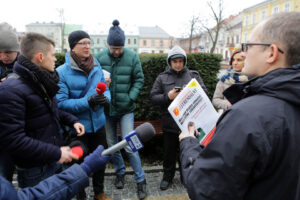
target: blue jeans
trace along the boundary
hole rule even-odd
[[[58,163],[50,163],[52,164],[47,164],[43,166],[36,167],[30,168],[18,168],[17,166],[17,175],[18,183],[20,188],[31,187],[35,186],[36,185],[41,181],[55,174],[58,170],[62,170],[62,165]]]
[[[111,117],[112,116],[106,116],[106,126],[105,124],[106,132],[106,136],[107,142],[109,147],[117,143],[118,143],[117,128],[117,123],[119,123],[120,127],[121,134],[123,139],[127,134],[134,130],[134,115],[133,113],[129,113],[124,115]],[[145,174],[142,168],[141,163],[141,161],[138,152],[132,152],[131,148],[129,146],[125,146],[125,151],[129,159],[129,161],[134,171],[134,178],[137,183],[142,182],[145,178]],[[116,174],[121,175],[125,174],[125,165],[120,151],[118,151],[113,154],[112,159],[115,168]]]

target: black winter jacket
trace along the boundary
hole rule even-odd
[[[29,86],[22,80],[14,78],[9,78],[0,84],[0,151],[6,151],[10,152],[14,159],[16,165],[23,168],[27,168],[44,165],[44,164],[58,161],[61,155],[60,146],[65,145],[60,130],[60,125],[57,119],[61,119],[62,123],[72,126],[78,119],[72,115],[57,109],[57,102],[56,98],[52,98],[52,104],[51,111],[40,96]],[[28,82],[36,84],[29,74],[32,73],[25,67],[16,62],[14,66],[14,71]]]
[[[210,143],[203,150],[200,146],[197,140],[191,137],[183,139],[180,144],[181,152],[181,164],[183,172],[184,182],[191,199],[229,200],[299,200],[300,198],[300,125],[299,121],[300,117],[300,65],[296,65],[288,68],[274,70],[263,76],[254,79],[244,84],[238,85],[234,85],[226,91],[226,97],[233,102],[231,97],[234,97],[235,104],[220,117],[215,133]]]
[[[154,83],[150,95],[150,99],[153,104],[160,105],[162,113],[162,130],[165,132],[174,133],[178,134],[181,132],[178,126],[168,111],[168,107],[172,102],[168,97],[168,92],[176,86],[182,87],[188,83],[194,77],[199,83],[207,94],[207,90],[198,72],[196,71],[190,70],[185,67],[180,71],[175,71],[170,66],[167,70],[159,74]]]

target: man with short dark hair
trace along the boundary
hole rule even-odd
[[[105,126],[106,130],[108,147],[118,143],[117,129],[117,125],[119,122],[122,137],[134,130],[134,111],[136,107],[136,101],[144,82],[144,77],[140,61],[138,55],[134,52],[124,47],[125,43],[125,35],[123,30],[119,26],[119,21],[114,19],[113,25],[110,29],[107,41],[109,48],[104,50],[95,56],[96,57],[104,69],[110,73],[110,78],[107,78],[106,81],[111,91],[112,101],[107,107],[106,117],[107,121]],[[147,197],[145,174],[142,168],[141,161],[138,152],[134,152],[127,146],[125,150],[131,165],[134,171],[134,177],[137,187],[138,198],[143,199]],[[125,165],[120,151],[113,154],[113,162],[115,167],[116,175],[115,185],[118,189],[122,189],[124,187]]]
[[[18,180],[19,186],[22,188],[35,185],[44,179],[52,175],[61,167],[60,163],[70,162],[79,157],[72,153],[70,147],[64,146],[64,141],[60,132],[60,122],[75,128],[78,135],[84,134],[84,128],[82,124],[78,123],[78,119],[74,116],[65,112],[58,110],[55,96],[59,88],[57,84],[59,80],[58,74],[55,70],[55,55],[54,42],[48,38],[40,34],[34,33],[28,33],[21,41],[21,55],[19,55],[13,69],[15,74],[2,83],[0,85],[0,152],[9,152],[12,156],[17,168]]]
[[[234,105],[226,110],[217,123],[216,131],[210,143],[204,148],[200,145],[198,140],[194,138],[192,129],[189,133],[180,134],[181,146],[181,165],[183,170],[185,186],[191,199],[210,199],[218,200],[235,199],[254,200],[258,199],[271,200],[280,200],[284,199],[295,200],[300,199],[300,150],[299,146],[300,140],[300,120],[300,45],[299,41],[300,29],[300,12],[295,12],[275,14],[258,24],[252,32],[248,42],[242,44],[242,49],[245,60],[245,65],[242,72],[253,79],[245,83],[232,85],[229,89],[225,90],[224,95]]]

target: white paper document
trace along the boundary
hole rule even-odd
[[[207,95],[206,94],[196,79],[192,79],[184,88],[173,101],[168,108],[168,110],[175,121],[183,133],[188,133],[188,127],[192,125],[195,126],[196,131],[195,135],[199,140],[199,142],[205,146],[209,143],[213,135],[219,115],[216,111]]]

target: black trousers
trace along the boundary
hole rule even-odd
[[[180,161],[178,156],[179,148],[179,135],[177,134],[165,132],[163,134],[164,147],[164,151],[163,170],[164,171],[163,180],[170,181],[174,178],[175,173],[176,169],[176,160],[178,160],[180,167]]]
[[[107,148],[106,135],[105,129],[104,126],[98,130],[97,131],[96,133],[86,133],[82,136],[77,138],[85,144],[88,149],[89,153],[93,152],[99,145],[103,145],[105,150]],[[105,168],[103,169],[98,171],[94,173],[93,172],[92,178],[93,188],[94,194],[98,194],[103,193],[104,187],[104,182]],[[84,190],[82,190],[79,194],[78,196],[81,197],[81,198],[86,196]]]

